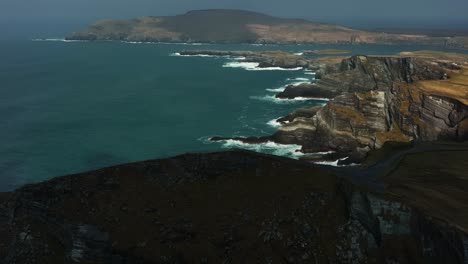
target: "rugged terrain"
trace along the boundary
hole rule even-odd
[[[464,48],[468,47],[468,38],[461,36],[430,36],[422,34],[394,34],[371,32],[352,29],[337,25],[311,22],[306,20],[279,18],[253,12],[237,10],[197,10],[182,15],[161,17],[146,17],[128,20],[106,20],[100,21],[83,30],[71,34],[67,39],[74,40],[109,40],[151,42],[193,42],[216,43],[272,43],[293,44],[297,43],[346,44],[412,44]]]
[[[330,171],[318,168],[306,162],[242,151],[206,154],[189,154],[169,159],[140,162],[74,175],[56,178],[47,182],[26,186],[14,192],[0,194],[0,263],[266,263],[466,263],[468,257],[467,194],[466,162],[467,146],[453,145],[445,151],[421,152],[400,155],[400,161],[385,170],[374,171],[365,181],[380,181],[387,186],[382,192],[372,192],[337,177]],[[345,178],[350,173],[341,171]],[[365,175],[358,170],[356,175]]]
[[[339,163],[360,163],[370,150],[379,149],[387,142],[400,142],[450,140],[461,141],[468,139],[468,56],[460,54],[425,51],[419,52],[406,52],[393,56],[361,56],[321,58],[316,59],[299,56],[292,57],[288,64],[299,66],[315,71],[317,80],[312,83],[304,83],[296,86],[292,85],[276,95],[279,98],[289,99],[297,97],[330,98],[329,102],[323,106],[299,110],[277,121],[283,124],[276,133],[270,137],[254,138],[236,138],[248,143],[271,141],[284,144],[296,144],[302,146],[302,151],[306,153],[326,152],[333,151],[331,154],[312,158],[325,159],[342,159]],[[270,54],[274,59],[268,58],[270,62],[283,61]],[[213,137],[214,141],[226,139],[221,137]],[[254,56],[249,58],[261,62]]]

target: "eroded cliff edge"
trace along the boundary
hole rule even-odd
[[[354,56],[347,58],[337,57],[305,60],[305,67],[316,72],[317,79],[314,83],[288,86],[283,92],[276,94],[278,98],[308,97],[313,98],[331,98],[324,106],[299,110],[277,121],[282,124],[277,133],[270,137],[254,138],[236,138],[248,143],[256,143],[264,141],[273,141],[283,144],[301,144],[303,153],[335,152],[327,156],[311,157],[318,159],[341,159],[340,163],[358,163],[364,160],[369,151],[381,148],[387,142],[418,142],[444,140],[465,141],[468,137],[468,59],[466,55],[426,51],[422,52],[404,53],[393,56]],[[214,140],[224,140],[217,136]]]
[[[407,156],[389,174],[381,175],[381,179],[387,186],[384,192],[372,192],[356,186],[326,170],[315,167],[309,163],[243,151],[236,151],[207,154],[190,154],[168,159],[128,164],[86,173],[57,178],[47,182],[25,186],[15,192],[0,194],[0,259],[5,263],[247,263],[255,262],[290,263],[466,263],[468,257],[467,220],[467,178],[463,173],[467,167],[465,157],[468,152],[454,145],[454,151],[424,152]],[[423,161],[428,162],[427,168],[435,174],[428,174],[418,168]],[[440,175],[436,173],[446,167],[453,169]],[[430,162],[434,159],[442,160],[443,164]],[[445,180],[444,189],[436,183]],[[427,199],[429,190],[433,195]]]

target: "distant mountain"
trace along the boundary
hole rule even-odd
[[[238,10],[198,10],[188,12],[182,15],[158,17],[145,17],[129,20],[105,20],[97,22],[86,29],[72,34],[66,39],[75,40],[111,40],[153,42],[187,42],[232,43],[279,43],[283,44],[298,43],[345,44],[414,44],[444,46],[463,48],[468,48],[468,37],[435,37],[419,34],[391,34],[380,32],[370,32],[348,28],[338,25],[312,22],[307,20],[280,18],[254,12]]]

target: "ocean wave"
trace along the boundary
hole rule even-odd
[[[350,163],[352,164],[342,165],[337,164],[341,161],[343,161],[349,158],[350,157],[346,157],[333,161],[322,161],[314,162],[314,164],[321,165],[337,167],[344,167],[357,166],[360,164]],[[333,153],[335,152],[330,152]],[[328,154],[327,152],[326,154]]]
[[[285,79],[288,81],[311,81],[309,80],[311,79],[302,77],[299,77],[295,78],[291,78]]]
[[[283,92],[287,86],[288,85],[277,88],[267,88],[266,91],[277,93]]]
[[[210,43],[199,43],[181,42],[143,42],[146,43],[154,44],[167,45],[185,45],[194,46],[209,45],[213,45]]]
[[[297,71],[302,69],[302,67],[292,68],[271,67],[257,67],[261,64],[257,62],[255,62],[233,61],[235,62],[228,62],[223,65],[223,67],[228,68],[240,68],[251,71]]]
[[[267,122],[267,125],[272,126],[270,127],[277,128],[282,126],[282,124],[276,120],[280,119],[279,118],[275,119],[274,119]]]
[[[181,53],[178,52],[170,54],[170,56],[187,57],[205,57],[214,58],[227,57],[229,56],[222,56],[208,55],[204,54],[188,55],[182,55]]]
[[[241,68],[247,70],[255,70],[259,65],[259,63],[253,62],[231,61],[233,62],[228,62],[223,65],[223,67],[228,68]]]
[[[277,98],[273,95],[265,95],[263,96],[250,96],[250,99],[258,100],[262,101],[275,103],[280,104],[287,104],[296,103],[313,100],[318,101],[329,101],[329,99],[325,98],[317,98],[301,97],[297,97],[293,99],[289,99]]]
[[[46,39],[32,39],[32,41],[36,41],[53,42],[88,42],[88,40],[69,40],[62,38],[48,38]]]
[[[267,88],[266,91],[273,92],[277,93],[282,92],[289,86],[291,85],[296,86],[302,84],[307,83],[309,82],[298,81],[300,82],[295,82],[289,83],[283,86],[276,88]]]
[[[304,69],[302,67],[290,68],[273,67],[261,67],[263,68],[258,67],[252,70],[259,71],[296,71]]]
[[[299,145],[292,145],[280,144],[270,141],[262,143],[252,144],[246,143],[239,140],[230,139],[222,141],[222,147],[229,149],[238,148],[250,150],[257,152],[293,158],[298,158],[304,155],[304,153],[300,152],[301,146]]]
[[[294,53],[294,55],[302,56],[304,53],[302,52],[297,52],[299,53]]]

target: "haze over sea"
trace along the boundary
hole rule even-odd
[[[242,146],[235,142],[210,143],[205,140],[211,136],[259,136],[272,134],[276,129],[270,121],[287,114],[295,109],[325,103],[317,100],[294,100],[283,101],[275,100],[273,92],[290,83],[302,82],[313,78],[310,72],[270,70],[266,71],[248,71],[234,60],[226,58],[185,57],[170,55],[188,49],[255,50],[285,50],[298,53],[307,50],[336,48],[352,50],[354,54],[393,54],[400,51],[422,50],[428,47],[402,46],[264,45],[209,45],[147,44],[112,42],[78,42],[13,40],[0,42],[0,143],[0,191],[10,190],[23,184],[49,179],[55,176],[80,172],[127,162],[166,157],[191,152],[213,151],[236,147],[244,147],[273,154],[297,157],[296,146],[281,146],[270,144],[255,146]]]

